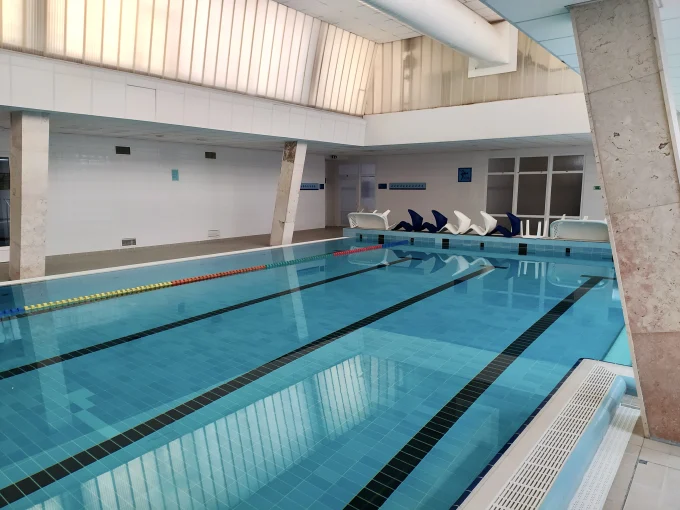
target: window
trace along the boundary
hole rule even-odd
[[[503,211],[512,211],[513,197],[514,175],[489,175],[487,186],[487,209],[489,212],[502,214]]]
[[[9,246],[9,230],[10,208],[10,181],[9,158],[5,157],[0,157],[0,246]]]
[[[505,213],[510,212],[521,218],[524,224],[529,219],[532,234],[536,232],[539,221],[544,225],[564,216],[578,218],[581,213],[582,190],[585,159],[584,155],[562,155],[558,156],[540,156],[509,158],[489,158],[486,209],[488,213],[497,218],[500,224],[505,225],[508,221]]]
[[[489,164],[488,173],[514,173],[515,169],[515,158],[493,158],[489,160]]]

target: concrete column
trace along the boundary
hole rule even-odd
[[[18,279],[45,276],[46,233],[49,145],[49,119],[47,114],[28,112],[11,112],[10,182],[11,186],[10,207],[10,250],[9,275],[11,279]]]
[[[291,243],[292,239],[303,171],[307,148],[307,144],[300,142],[285,142],[274,212],[270,242],[270,246],[278,246]]]
[[[643,421],[646,435],[680,443],[680,303],[680,184],[678,174],[678,128],[673,101],[664,72],[665,58],[658,10],[654,0],[603,0],[574,6],[571,11],[594,144],[597,166],[603,188],[611,238],[639,393],[643,399]]]

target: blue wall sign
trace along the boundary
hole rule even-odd
[[[300,191],[301,190],[319,190],[321,186],[317,183],[301,183]]]
[[[172,169],[171,172],[172,177],[172,181],[179,181],[179,170],[177,169]]]
[[[471,182],[472,174],[472,168],[458,168],[458,182]]]

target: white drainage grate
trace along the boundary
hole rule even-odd
[[[596,365],[563,409],[496,497],[489,507],[490,510],[532,510],[538,508],[576,444],[608,392],[617,375],[601,365]]]
[[[640,413],[638,408],[622,404],[618,408],[607,432],[579,488],[570,505],[568,510],[586,510],[599,509],[603,507],[628,444],[632,432]]]

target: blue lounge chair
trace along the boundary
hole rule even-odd
[[[427,229],[429,233],[436,233],[443,229],[448,223],[448,218],[443,215],[439,212],[435,210],[431,210],[435,220],[436,225],[432,225],[431,223],[427,222],[423,224],[424,229]]]
[[[408,208],[408,212],[412,220],[412,224],[405,221],[401,221],[393,230],[399,230],[403,228],[405,231],[412,232],[420,232],[424,229],[423,222],[423,217],[416,212]]]
[[[507,238],[514,237],[520,234],[521,226],[521,220],[517,217],[511,213],[507,212],[506,214],[511,224],[511,231],[501,225],[497,225],[497,226],[491,234],[498,232]]]

